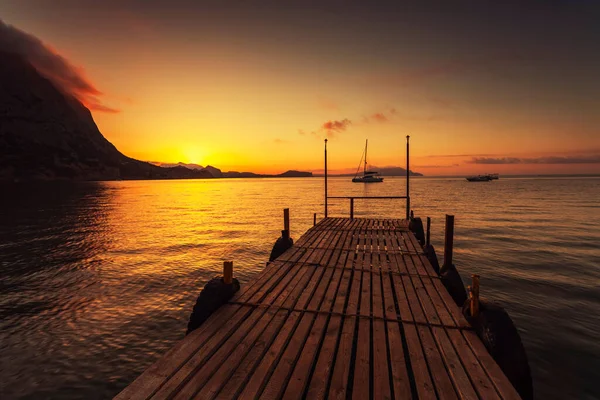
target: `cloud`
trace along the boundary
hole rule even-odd
[[[582,156],[551,156],[531,158],[505,157],[493,158],[495,157],[474,157],[466,163],[477,164],[486,164],[490,165],[507,164],[600,164],[600,154],[596,155]]]
[[[322,124],[321,128],[326,134],[330,138],[334,137],[335,133],[346,131],[352,123],[348,118],[341,120],[331,120],[326,122]]]
[[[388,118],[385,114],[381,113],[376,113],[372,115],[371,115],[370,119],[379,122],[386,122],[390,120]]]
[[[120,111],[102,103],[98,98],[103,95],[85,75],[83,69],[75,66],[67,59],[61,55],[57,51],[34,36],[5,23],[0,18],[0,51],[15,53],[21,56],[31,64],[40,74],[48,79],[61,91],[76,98],[90,109],[103,112],[115,113]]]
[[[289,141],[278,138],[277,138],[272,141],[276,144],[284,144],[289,143]]]

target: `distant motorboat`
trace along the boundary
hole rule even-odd
[[[367,156],[368,138],[365,144],[365,149],[363,154],[364,156],[364,162],[363,175],[358,177],[358,172],[362,159],[359,163],[359,167],[357,168],[357,172],[355,176],[352,180],[352,182],[359,183],[376,183],[383,182],[384,177],[378,176],[378,172],[372,171],[367,171]]]
[[[491,178],[489,175],[476,175],[478,176],[474,176],[466,177],[467,181],[472,182],[488,182],[495,178]]]
[[[499,178],[499,174],[497,173],[494,173],[490,174],[486,174],[490,179],[491,180],[498,180]]]

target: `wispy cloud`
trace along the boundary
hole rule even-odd
[[[375,113],[370,116],[370,120],[376,121],[379,122],[385,122],[389,121],[389,118],[383,113]]]
[[[320,96],[318,99],[318,106],[323,109],[329,111],[338,111],[340,107],[338,103],[332,99],[327,97]]]
[[[67,59],[50,46],[44,43],[40,39],[13,26],[7,24],[0,20],[0,51],[18,54],[26,60],[42,75],[48,79],[60,90],[66,94],[74,97],[79,100],[90,109],[103,112],[116,113],[120,111],[102,103],[99,98],[103,95],[85,75],[83,68],[75,66]]]
[[[509,157],[474,157],[466,163],[477,164],[486,164],[490,165],[507,164],[600,164],[600,154],[596,155],[582,156],[550,156],[531,158]]]
[[[284,144],[289,143],[289,141],[278,138],[277,138],[272,141],[276,144]]]

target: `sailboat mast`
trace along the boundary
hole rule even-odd
[[[364,167],[364,171],[363,175],[366,175],[367,165],[367,151],[368,139],[366,139],[365,150],[365,154]]]

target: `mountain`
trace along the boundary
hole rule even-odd
[[[406,176],[406,169],[401,167],[394,166],[390,166],[388,167],[373,167],[372,169],[379,172],[382,176]],[[410,172],[410,176],[423,176],[423,174],[416,172],[415,172],[411,170]]]
[[[28,62],[19,55],[0,50],[0,180],[59,179],[88,180],[196,178],[212,178],[211,174],[203,170],[193,170],[180,166],[163,168],[125,156],[100,133],[89,110],[80,101],[56,88],[49,80],[45,78]]]
[[[197,164],[191,163],[185,163],[181,162],[175,163],[165,163],[159,162],[149,161],[149,163],[165,168],[179,167],[183,167],[194,170],[202,170],[205,168],[202,166]]]

